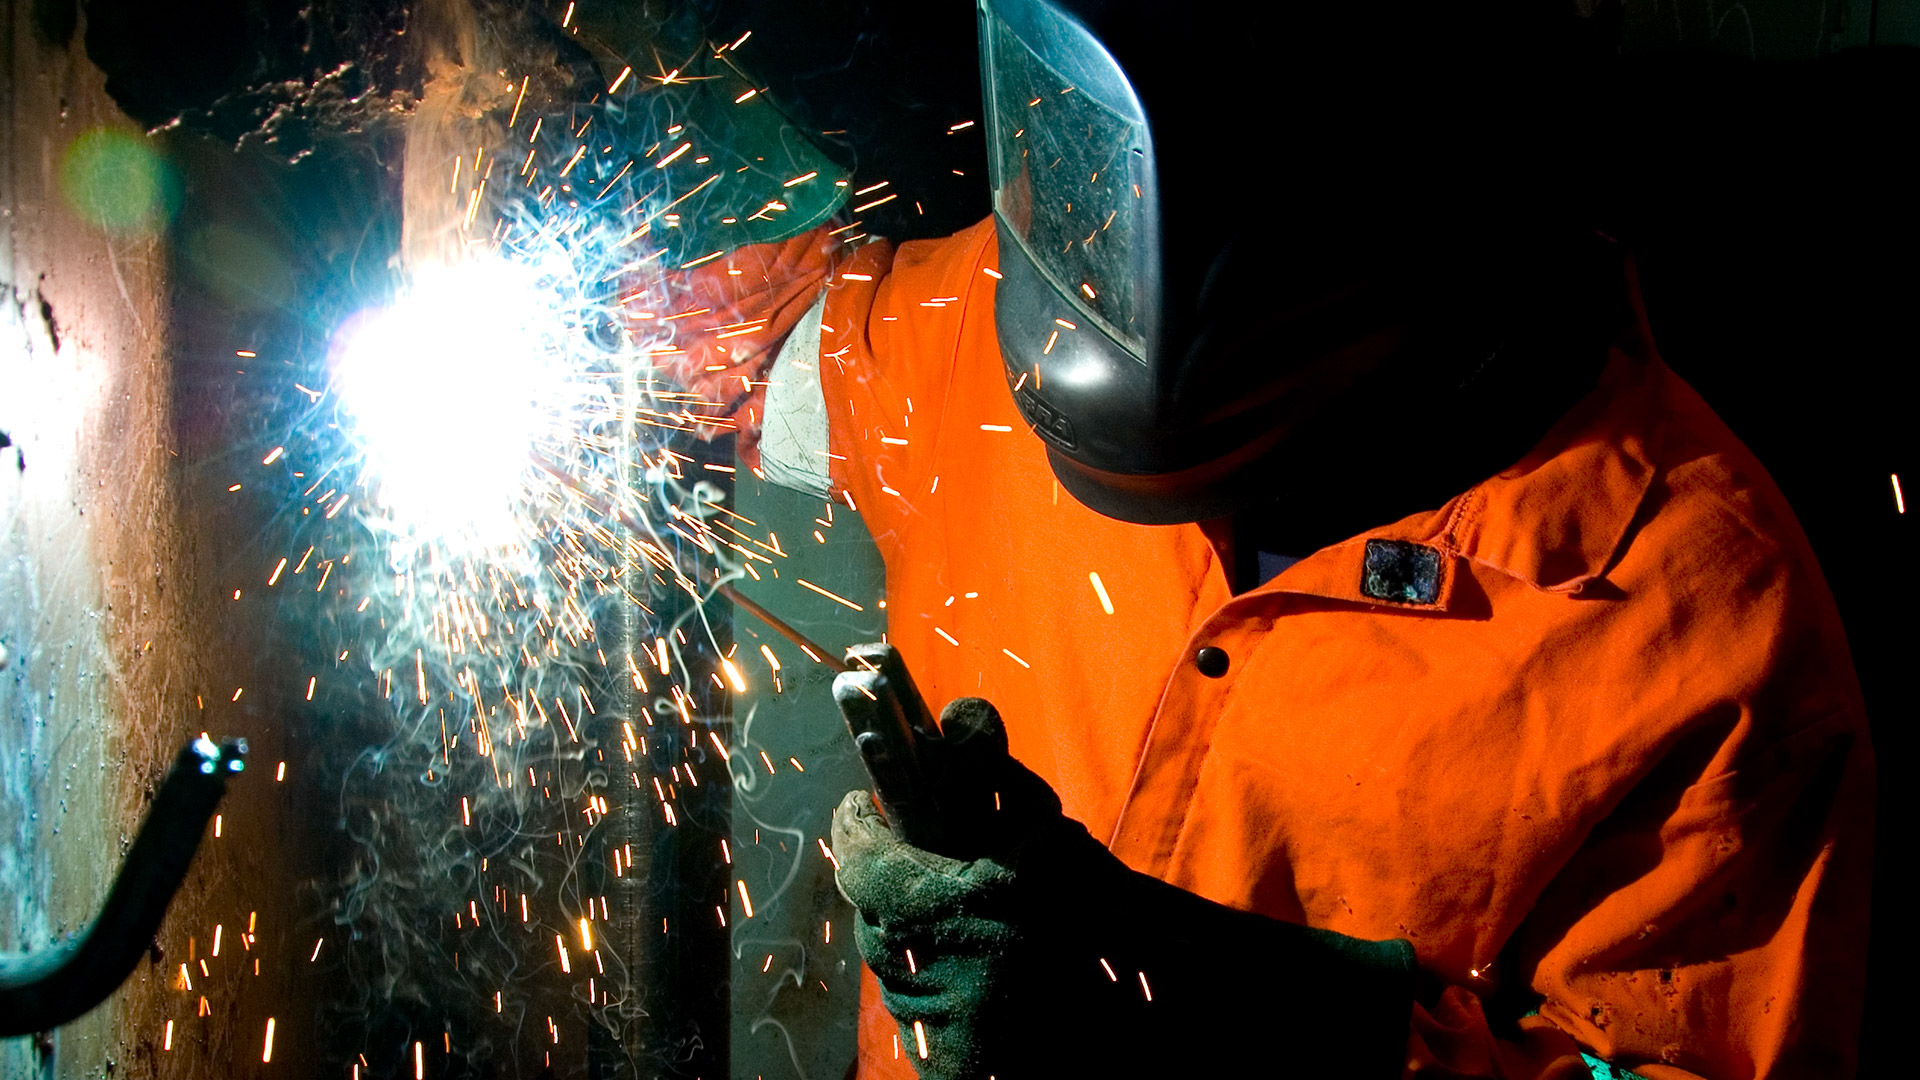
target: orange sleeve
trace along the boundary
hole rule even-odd
[[[1861,1004],[1861,949],[1871,868],[1873,763],[1861,716],[1841,713],[1820,720],[1769,748],[1739,748],[1706,778],[1685,786],[1651,782],[1597,829],[1543,894],[1508,952],[1545,999],[1538,1013],[1497,1038],[1477,997],[1457,985],[1415,1008],[1407,1075],[1552,1080],[1590,1075],[1579,1057],[1581,1047],[1648,1080],[1812,1080],[1852,1075]],[[1729,713],[1728,724],[1749,727],[1754,719]]]
[[[964,318],[991,319],[992,293],[977,267],[994,234],[990,219],[948,238],[895,245],[882,241],[847,248],[825,226],[783,242],[747,246],[693,269],[672,272],[650,287],[639,281],[623,305],[637,334],[671,322],[672,328],[651,351],[656,366],[671,382],[702,397],[705,415],[730,418],[726,423],[705,426],[708,437],[739,431],[741,460],[755,467],[767,374],[783,341],[825,288],[829,298],[822,318],[821,381],[828,398],[833,482],[856,498],[898,487],[888,477],[904,479],[909,460],[924,466],[931,453],[903,448],[909,429],[936,430]]]
[[[993,279],[987,272],[994,232],[990,218],[949,238],[900,244],[873,243],[855,250],[833,275],[822,320],[820,375],[827,406],[831,480],[845,498],[849,495],[888,561],[895,558],[913,519],[912,500],[933,490],[938,478],[933,466],[943,429],[965,405],[955,406],[949,391],[965,331],[992,324]]]
[[[757,467],[760,426],[764,411],[766,376],[786,336],[814,303],[837,262],[846,257],[846,250],[825,226],[784,241],[746,246],[695,268],[684,268],[653,280],[638,279],[621,304],[631,329],[658,342],[648,350],[657,369],[672,383],[700,397],[695,423],[705,439],[738,431],[737,456],[750,467]]]

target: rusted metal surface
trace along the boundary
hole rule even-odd
[[[85,220],[62,195],[62,167],[77,139],[102,129],[147,138],[114,106],[80,44],[78,21],[59,4],[22,2],[0,7],[0,429],[9,445],[0,448],[0,845],[0,950],[41,950],[85,925],[99,905],[173,751],[204,728],[217,737],[249,724],[229,709],[231,666],[210,656],[214,608],[182,493],[184,473],[172,442],[166,233],[158,224],[114,231]],[[246,1067],[208,1069],[208,1062],[259,1061],[259,1033],[232,1015],[212,984],[241,977],[237,959],[186,991],[178,980],[183,962],[205,956],[213,923],[225,921],[231,945],[261,891],[242,892],[239,879],[259,876],[263,856],[234,841],[236,816],[265,817],[259,776],[249,775],[221,840],[210,836],[147,960],[108,1004],[50,1035],[0,1041],[0,1076],[23,1077],[249,1075]],[[213,1016],[196,1017],[202,993],[211,997]],[[171,1051],[162,1049],[168,1019],[175,1021]]]

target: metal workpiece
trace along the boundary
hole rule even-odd
[[[86,1014],[115,992],[151,948],[171,900],[185,878],[207,826],[224,795],[229,778],[244,769],[245,740],[227,740],[217,745],[203,735],[182,749],[160,789],[98,916],[84,931],[42,952],[0,954],[0,1036],[19,1036],[49,1030]]]

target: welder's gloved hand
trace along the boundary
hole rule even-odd
[[[1405,941],[1365,941],[1226,908],[1127,868],[1062,811],[1057,797],[1039,777],[1005,754],[997,713],[984,701],[962,698],[942,712],[943,741],[975,748],[956,764],[978,781],[976,807],[989,807],[958,844],[970,857],[950,859],[895,839],[866,791],[849,793],[837,809],[831,830],[841,890],[859,910],[855,939],[900,1029],[902,1050],[925,1078],[1181,1075],[1399,1077],[1413,991],[1413,951]]]

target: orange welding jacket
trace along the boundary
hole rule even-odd
[[[1016,757],[1052,784],[1066,809],[1129,866],[1226,905],[1367,939],[1407,938],[1437,986],[1414,1006],[1406,1049],[1408,1074],[1546,1080],[1589,1076],[1582,1049],[1652,1080],[1845,1077],[1853,1071],[1864,971],[1875,777],[1864,711],[1836,608],[1801,529],[1764,469],[1652,348],[1643,317],[1616,343],[1599,385],[1523,459],[1445,504],[1310,554],[1251,592],[1232,595],[1228,568],[1200,526],[1136,526],[1097,515],[1060,490],[1009,394],[995,335],[996,242],[991,220],[944,240],[809,251],[807,280],[826,283],[819,358],[837,496],[855,505],[885,556],[889,631],[931,704],[973,694],[998,704]],[[1437,589],[1430,604],[1374,598],[1362,582],[1369,541],[1412,543],[1438,555]],[[861,1077],[914,1076],[868,974],[860,1030]],[[1227,672],[1211,679],[1194,662],[1203,645],[1226,651]],[[1246,992],[1288,973],[1250,971],[1222,992]],[[1247,1037],[1250,1033],[1163,1032],[1171,1038]]]

